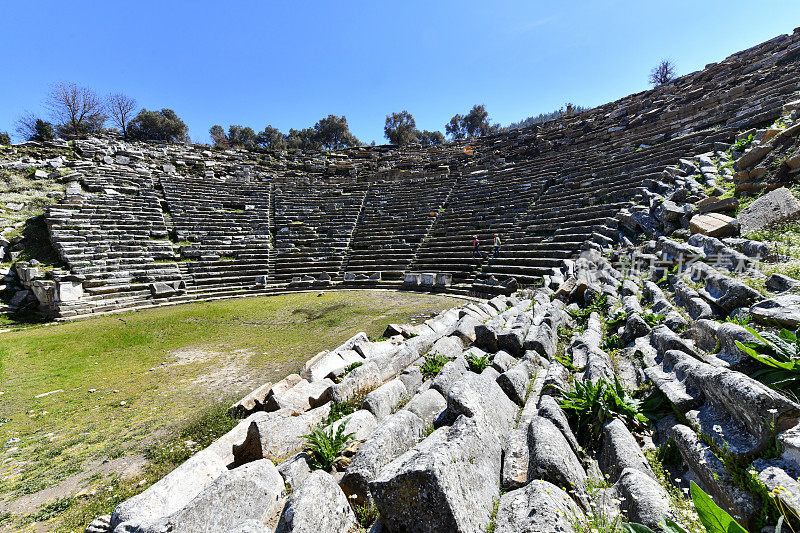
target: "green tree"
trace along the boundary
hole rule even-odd
[[[129,125],[128,134],[131,139],[138,140],[150,140],[171,142],[187,140],[188,126],[181,120],[173,110],[165,108],[160,111],[149,111],[143,108]]]
[[[228,131],[228,141],[231,147],[243,147],[249,149],[255,147],[257,139],[257,135],[251,127],[244,127],[240,125],[230,125]]]
[[[445,141],[445,136],[439,131],[431,131],[425,130],[421,132],[417,132],[418,138],[418,142],[424,146],[442,145]]]
[[[455,114],[445,126],[445,130],[447,134],[451,136],[452,139],[463,139],[466,135],[466,131],[464,122],[464,118],[459,114]]]
[[[214,145],[214,147],[218,148],[225,149],[230,147],[229,141],[224,129],[221,125],[213,125],[209,130],[210,136]]]
[[[455,115],[445,127],[447,133],[454,139],[462,139],[466,137],[476,137],[496,133],[499,129],[499,125],[494,125],[490,124],[489,117],[484,105],[475,105],[465,116]]]
[[[321,145],[316,138],[316,130],[313,128],[305,128],[301,130],[290,129],[286,142],[289,149],[311,150],[317,150],[321,149]]]
[[[357,146],[361,145],[360,141],[350,132],[346,117],[342,116],[329,115],[329,116],[319,120],[314,126],[315,134],[315,140],[324,148],[330,150],[340,149],[344,147]]]
[[[272,127],[271,125],[267,125],[262,132],[257,135],[256,144],[270,150],[285,150],[287,146],[287,140],[286,136],[276,128]]]
[[[40,142],[52,141],[56,137],[54,128],[52,124],[41,119],[37,119],[34,128],[34,133],[29,140]]]
[[[8,133],[6,132],[0,131],[0,145],[10,145],[11,143],[10,137]]]
[[[416,128],[415,120],[411,114],[404,109],[403,111],[386,116],[385,127],[384,126],[385,137],[393,144],[403,146],[417,141],[420,133]]]

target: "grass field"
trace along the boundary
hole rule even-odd
[[[450,297],[367,291],[325,292],[322,296],[306,293],[183,305],[50,326],[29,327],[0,334],[0,530],[51,530],[80,531],[93,516],[110,511],[117,502],[143,489],[235,423],[224,414],[225,407],[258,384],[298,371],[309,356],[333,347],[360,331],[378,337],[387,323],[414,321],[459,303]]]

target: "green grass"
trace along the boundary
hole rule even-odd
[[[378,336],[387,324],[407,322],[411,316],[432,313],[460,303],[449,297],[373,291],[327,291],[320,297],[311,292],[268,297],[188,304],[49,326],[27,326],[0,335],[0,444],[13,438],[21,440],[0,450],[0,513],[4,512],[7,501],[54,486],[76,474],[92,475],[86,463],[141,453],[167,470],[174,460],[156,459],[150,448],[156,443],[183,433],[209,405],[224,408],[257,385],[299,371],[305,361],[319,351],[336,346],[359,331]],[[79,514],[87,504],[82,498],[62,514]],[[113,495],[142,487],[127,487],[125,480],[117,479]],[[108,512],[116,501],[115,495],[103,509]],[[148,474],[146,485],[159,478],[156,474]],[[42,393],[62,390],[36,399]],[[81,530],[73,522],[70,530]]]

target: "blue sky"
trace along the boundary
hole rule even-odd
[[[259,131],[268,123],[282,130],[307,127],[328,114],[346,115],[351,129],[362,141],[382,143],[385,114],[406,109],[416,118],[418,128],[443,130],[450,117],[478,103],[485,104],[493,121],[505,124],[561,107],[567,101],[586,106],[598,105],[647,88],[647,73],[662,57],[672,58],[681,75],[800,26],[799,0],[720,1],[714,0],[481,1],[407,1],[293,2],[231,0],[227,2],[179,1],[0,1],[0,130],[13,132],[14,122],[23,111],[41,112],[50,83],[70,80],[104,93],[121,91],[134,97],[143,108],[173,108],[189,126],[192,139],[206,143],[211,124],[243,124]]]

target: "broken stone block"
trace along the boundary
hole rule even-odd
[[[447,401],[440,393],[433,389],[429,389],[414,396],[405,407],[405,409],[415,414],[421,418],[425,428],[429,427],[437,421],[447,408]]]
[[[354,533],[359,529],[356,517],[344,493],[337,484],[333,476],[321,470],[316,470],[309,475],[296,491],[292,493],[285,505],[275,533],[321,533],[325,532]]]
[[[740,231],[744,235],[778,224],[790,221],[800,217],[800,202],[787,187],[780,187],[755,200],[741,211],[737,216],[740,226]]]
[[[623,470],[630,468],[640,471],[654,479],[654,474],[635,439],[622,421],[617,418],[603,425],[601,452],[599,458],[600,468],[612,483],[616,482]]]
[[[524,533],[569,532],[573,531],[573,523],[582,518],[582,512],[568,494],[552,483],[541,480],[534,480],[525,487],[506,493],[500,498],[495,523],[495,533]]]
[[[758,322],[769,325],[778,325],[784,327],[797,328],[800,324],[800,295],[792,294],[785,294],[776,296],[753,305],[750,309],[750,315]]]
[[[699,233],[719,238],[734,236],[739,233],[739,225],[737,219],[717,213],[708,213],[693,216],[690,221],[690,229],[692,233]]]
[[[495,502],[500,496],[499,487],[501,463],[501,448],[499,439],[489,428],[471,418],[460,416],[452,426],[438,429],[427,438],[386,466],[369,486],[383,522],[390,531],[418,531],[422,523],[425,531],[482,531],[491,521]]]
[[[529,483],[540,478],[561,487],[567,487],[575,490],[577,496],[582,502],[587,503],[586,473],[562,433],[551,421],[537,415],[532,419],[528,429],[529,462],[528,477]]]
[[[302,451],[307,441],[301,436],[311,432],[330,413],[330,402],[322,406],[300,414],[290,408],[272,412],[258,412],[250,416],[247,433],[243,441],[233,445],[234,465],[238,466],[259,459],[266,458],[274,461],[279,460]]]
[[[284,482],[273,463],[268,460],[260,460],[224,473],[179,511],[149,526],[138,529],[143,533],[159,533],[163,531],[190,533],[201,531],[226,531],[244,521],[250,519],[265,521],[277,513],[283,498]]]
[[[486,374],[487,369],[481,375],[468,371],[451,386],[446,397],[448,406],[447,415],[450,420],[454,420],[460,415],[477,418],[480,422],[488,425],[498,437],[502,439],[514,425],[518,408],[516,404],[506,396],[502,389],[495,379]]]
[[[371,435],[358,449],[351,461],[341,482],[342,488],[348,496],[352,498],[357,505],[370,505],[372,501],[372,494],[368,486],[369,482],[376,478],[383,467],[415,445],[422,437],[424,426],[422,419],[408,410],[401,410],[382,421]]]
[[[401,380],[396,378],[382,385],[367,395],[362,405],[362,408],[372,413],[380,421],[390,415],[403,399],[407,399],[408,392],[405,386]]]

